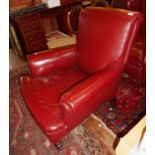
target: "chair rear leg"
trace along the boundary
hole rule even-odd
[[[116,97],[113,98],[109,101],[110,105],[109,111],[110,110],[112,110],[116,108]]]

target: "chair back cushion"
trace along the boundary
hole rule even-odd
[[[126,63],[133,40],[139,28],[142,17],[140,13],[136,12],[119,9],[107,8],[92,7],[88,8],[82,9],[79,20],[79,24],[77,38],[77,57],[79,66],[86,71],[86,72],[91,73],[98,71],[117,61],[123,62],[122,63],[122,64]]]

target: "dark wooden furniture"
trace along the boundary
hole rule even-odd
[[[30,53],[38,52],[39,51],[48,49],[46,37],[46,35],[54,30],[59,30],[67,34],[70,34],[70,31],[67,24],[67,15],[70,10],[73,6],[81,4],[82,0],[61,0],[61,6],[53,8],[46,8],[36,12],[26,14],[21,16],[15,17],[11,20],[16,30],[19,40],[24,52],[24,55],[26,55]]]
[[[23,46],[24,50],[27,54],[37,52],[39,51],[48,49],[47,44],[46,45],[47,41],[45,35],[40,18],[40,17],[39,13],[32,13],[34,14],[23,15],[25,16],[17,17],[15,20],[16,24],[19,31],[20,38],[22,43],[22,48]]]
[[[82,9],[82,6],[81,5],[77,5],[73,7],[72,7],[68,13],[67,16],[67,24],[69,28],[70,32],[70,35],[76,34],[78,29],[79,16]]]

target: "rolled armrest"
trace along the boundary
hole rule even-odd
[[[43,75],[56,71],[60,69],[63,69],[68,67],[73,66],[76,64],[76,46],[74,45],[69,45],[71,46],[60,47],[62,48],[57,48],[46,51],[39,52],[37,53],[31,54],[27,56],[29,67],[33,75],[37,76],[38,75]]]
[[[66,92],[60,97],[60,106],[62,107],[62,111],[66,122],[70,124],[74,124],[73,126],[78,122],[79,122],[84,118],[93,112],[102,104],[116,95],[116,92],[119,78],[123,67],[120,65],[121,66],[116,65],[115,67],[110,67],[98,72],[84,80]],[[74,119],[70,118],[74,117]],[[70,120],[69,121],[69,122],[66,121]],[[71,121],[73,120],[74,122]]]

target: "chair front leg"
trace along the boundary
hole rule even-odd
[[[61,141],[53,145],[55,146],[57,150],[62,150],[63,148],[62,142]]]

